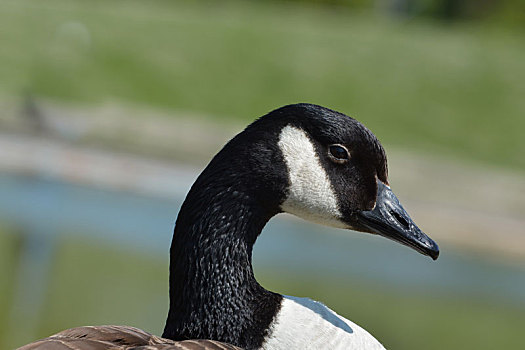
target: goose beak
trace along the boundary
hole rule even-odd
[[[416,225],[402,206],[398,199],[388,186],[378,180],[378,189],[376,203],[374,209],[367,211],[361,211],[357,213],[357,223],[368,232],[380,235],[412,248],[421,253],[429,256],[435,261],[439,255],[439,248],[437,244],[423,232]]]

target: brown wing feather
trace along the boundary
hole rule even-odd
[[[49,337],[21,347],[17,350],[132,350],[231,350],[242,350],[232,345],[211,340],[195,340],[175,341],[159,337],[134,327],[124,326],[86,326],[65,330]]]

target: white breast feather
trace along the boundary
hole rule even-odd
[[[354,323],[338,315],[323,304],[307,298],[300,298],[288,296],[284,296],[279,313],[275,317],[270,327],[270,332],[262,346],[264,350],[324,349],[343,350],[380,350],[384,348],[371,334]]]
[[[289,213],[320,224],[342,228],[347,228],[348,226],[340,220],[341,214],[335,194],[328,176],[321,164],[313,144],[304,131],[298,128],[288,125],[281,130],[278,144],[282,152],[287,167],[290,184],[287,197],[281,206],[282,210]]]

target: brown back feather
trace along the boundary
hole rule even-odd
[[[126,326],[84,326],[65,330],[49,337],[21,347],[17,350],[133,350],[243,350],[235,346],[211,340],[195,340],[175,341],[159,337],[134,327]]]

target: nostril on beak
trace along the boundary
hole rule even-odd
[[[398,222],[405,230],[409,230],[410,229],[409,224],[405,218],[403,217],[398,213],[394,211],[390,210],[390,213]]]

